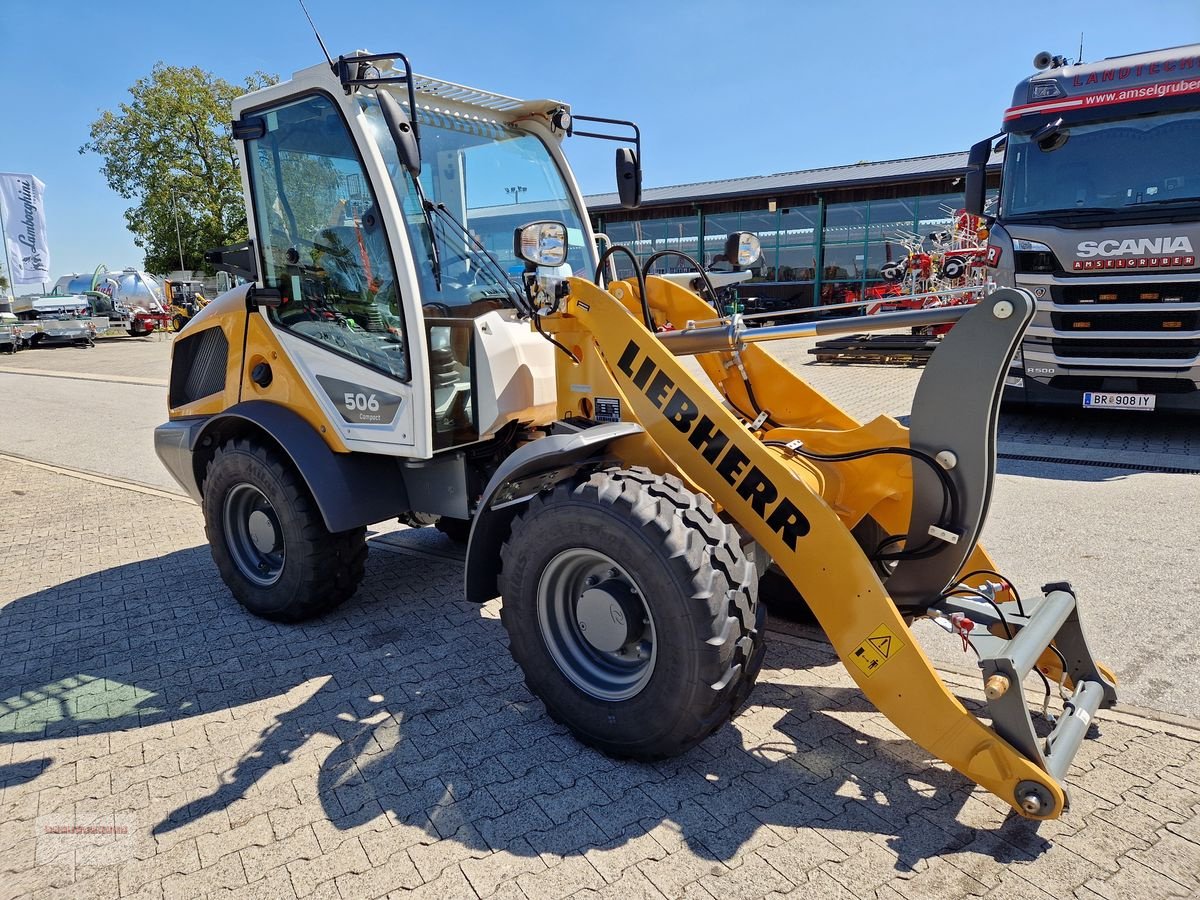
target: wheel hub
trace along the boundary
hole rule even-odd
[[[267,513],[259,508],[250,513],[248,520],[248,529],[251,540],[256,549],[263,553],[270,553],[276,549],[278,542],[278,535],[274,525]]]
[[[283,571],[285,554],[283,534],[276,512],[266,495],[255,485],[244,482],[233,486],[225,497],[222,517],[226,544],[233,561],[244,576],[257,587],[270,587],[279,581]]]
[[[616,579],[610,579],[585,591],[580,597],[576,607],[576,616],[583,638],[595,649],[606,652],[616,652],[634,640],[642,633],[644,626],[641,604],[628,585]]]
[[[589,547],[571,547],[560,552],[546,565],[538,581],[538,623],[546,648],[561,672],[579,689],[598,699],[614,702],[632,699],[650,683],[658,656],[654,618],[636,582],[625,569],[605,553]]]

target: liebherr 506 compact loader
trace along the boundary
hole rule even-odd
[[[414,75],[404,55],[356,53],[241,98],[233,107],[252,241],[211,256],[251,282],[216,299],[184,327],[172,350],[168,421],[155,432],[158,454],[182,486],[201,503],[214,559],[233,595],[255,615],[295,622],[330,609],[353,595],[365,569],[365,526],[396,517],[412,525],[434,524],[468,544],[465,590],[475,602],[500,596],[512,653],[548,712],[585,742],[617,756],[648,760],[683,752],[723,725],[748,697],[764,656],[764,612],[757,583],[769,567],[803,597],[862,692],[913,740],[1032,819],[1057,818],[1067,804],[1064,776],[1098,708],[1115,703],[1114,678],[1090,653],[1069,584],[1051,584],[1023,602],[978,544],[993,482],[998,397],[1008,362],[1034,309],[1030,294],[999,290],[975,306],[873,316],[876,329],[958,320],[920,379],[908,429],[888,417],[858,423],[762,349],[762,342],[807,334],[863,331],[863,318],[753,329],[714,308],[716,293],[737,274],[652,275],[659,253],[643,261],[621,246],[600,252],[560,144],[569,135],[615,139],[622,201],[636,206],[640,192],[639,133],[632,123],[578,116],[560,101],[524,101]],[[967,639],[978,654],[987,698],[986,723],[968,711],[946,688],[908,626],[924,616]],[[1022,685],[1031,672],[1064,689],[1064,708],[1048,738],[1035,731]],[[734,233],[725,252],[735,269],[755,261],[757,238]],[[696,359],[711,385],[680,360]],[[618,257],[631,275],[615,278]]]

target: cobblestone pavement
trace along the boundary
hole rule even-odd
[[[480,608],[459,601],[459,550],[432,532],[394,532],[376,536],[363,589],[340,612],[298,628],[251,619],[228,597],[209,558],[196,506],[166,495],[91,482],[24,464],[0,462],[0,871],[0,896],[129,897],[477,897],[896,898],[1018,897],[1159,898],[1200,894],[1200,734],[1195,725],[1118,711],[1102,714],[1097,738],[1086,743],[1069,778],[1074,806],[1065,818],[1035,827],[924,754],[867,705],[826,646],[775,633],[758,689],[736,722],[684,757],[655,765],[617,763],[583,747],[546,718],[509,659],[495,601]],[[974,697],[975,679],[952,682]]]

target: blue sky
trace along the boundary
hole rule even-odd
[[[1030,73],[1032,56],[1042,48],[1074,58],[1083,31],[1085,60],[1200,41],[1200,0],[972,3],[794,2],[632,2],[613,0],[502,3],[491,0],[421,3],[306,0],[332,54],[358,48],[406,52],[418,72],[519,97],[551,97],[570,102],[578,113],[633,119],[643,127],[645,183],[648,187],[960,150],[997,129],[1015,83]],[[53,274],[142,264],[121,215],[128,204],[106,187],[97,157],[77,153],[97,113],[126,100],[128,87],[159,59],[175,65],[197,64],[232,81],[259,69],[284,76],[319,61],[320,53],[296,0],[153,1],[0,0],[0,78],[6,101],[0,132],[0,171],[31,172],[44,180]],[[567,147],[585,194],[612,191],[612,145],[576,138]]]

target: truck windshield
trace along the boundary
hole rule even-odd
[[[540,219],[565,222],[569,237],[568,265],[572,274],[591,275],[581,219],[558,167],[540,138],[528,132],[502,124],[422,110],[419,119],[422,162],[421,184],[428,200],[441,205],[471,233],[473,240],[435,222],[435,234],[431,235],[409,175],[400,165],[377,103],[373,100],[364,106],[401,201],[422,287],[422,302],[456,308],[509,297],[500,271],[483,258],[474,241],[478,241],[499,264],[499,269],[518,283],[525,266],[513,253],[514,228]],[[432,240],[436,240],[441,279],[434,277]]]
[[[1042,149],[1029,133],[1009,133],[1005,155],[1000,215],[1006,219],[1045,213],[1098,213],[1175,204],[1200,203],[1200,168],[1196,166],[1195,148],[1200,145],[1200,110],[1189,110],[1128,119],[1062,126],[1066,134],[1057,136],[1056,149]]]

